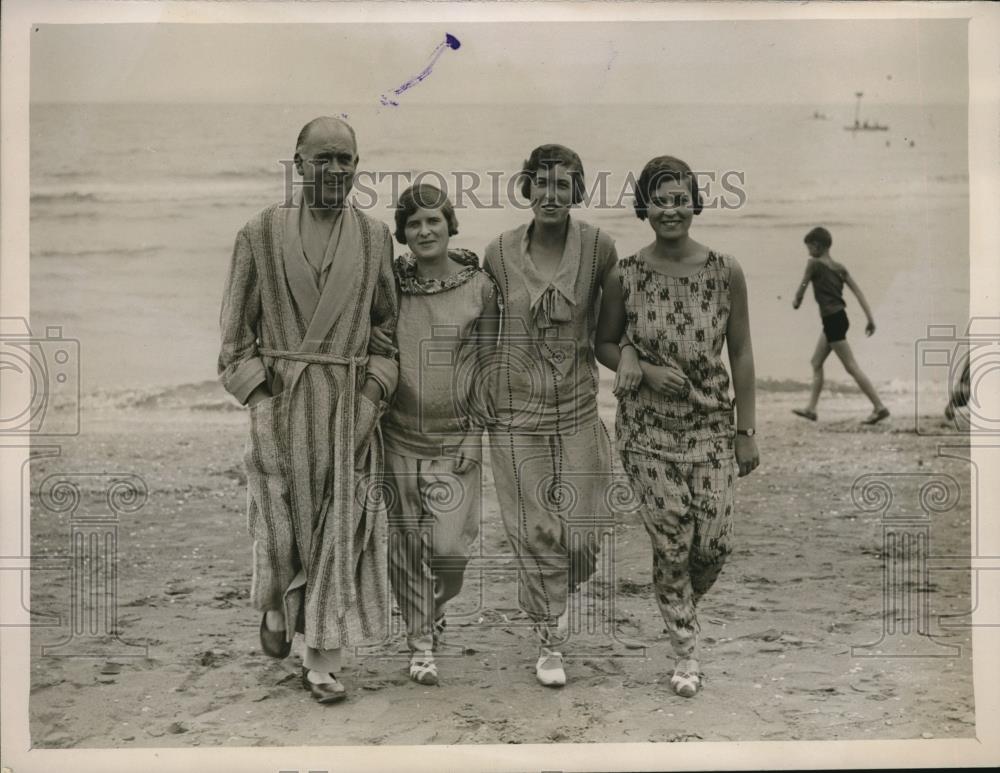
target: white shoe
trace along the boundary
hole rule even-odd
[[[699,663],[696,659],[688,658],[686,659],[677,659],[674,670],[670,680],[671,687],[676,694],[682,697],[688,698],[692,697],[699,691],[701,684]]]
[[[436,665],[432,651],[415,652],[411,654],[409,669],[409,675],[412,680],[423,685],[438,685],[438,674]]]
[[[536,675],[538,680],[542,685],[550,687],[560,687],[566,685],[566,676],[562,662],[562,653],[542,647],[539,659],[536,664]]]

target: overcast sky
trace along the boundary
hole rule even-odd
[[[706,21],[700,22],[269,25],[159,24],[48,25],[35,28],[31,51],[31,99],[37,102],[228,102],[372,104],[423,69],[448,32],[460,40],[461,48],[443,52],[430,75],[397,99],[413,103],[763,103],[801,103],[850,102],[858,89],[876,103],[964,102],[967,98],[967,26],[965,20],[910,20],[844,21],[805,20],[801,21]]]

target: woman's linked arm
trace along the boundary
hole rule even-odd
[[[733,261],[730,279],[730,294],[731,306],[726,337],[735,394],[738,431],[756,428],[755,401],[755,369],[749,320],[748,297],[745,277],[739,264]],[[749,473],[759,465],[759,457],[755,437],[737,433],[736,442],[736,459],[741,477]]]
[[[606,273],[603,285],[596,336],[596,357],[601,364],[616,372],[613,390],[616,396],[638,388],[642,380],[642,375],[636,350],[630,343],[622,344],[626,326],[626,317],[623,292],[616,265]]]

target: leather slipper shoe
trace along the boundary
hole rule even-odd
[[[268,628],[266,624],[266,612],[262,617],[260,627],[260,641],[263,652],[271,657],[281,659],[285,658],[290,654],[291,648],[291,642],[287,640],[286,634],[285,630],[277,631],[273,631]]]

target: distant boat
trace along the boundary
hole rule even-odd
[[[819,111],[814,111],[812,118],[816,120],[829,120],[829,117],[823,113]]]
[[[868,120],[860,121],[860,110],[861,100],[863,96],[863,92],[854,92],[857,99],[856,104],[854,122],[852,126],[844,126],[844,130],[855,132],[862,131],[888,131],[889,127],[878,123],[879,122],[870,123]]]

